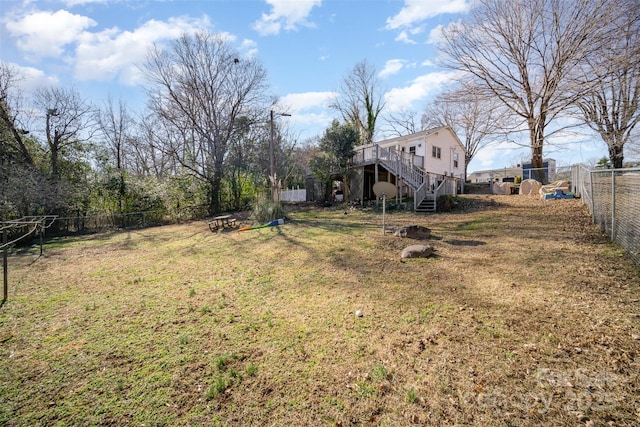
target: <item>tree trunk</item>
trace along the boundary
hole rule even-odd
[[[467,155],[465,155],[465,159],[464,176],[464,182],[468,181],[467,180],[468,172],[468,166],[471,160],[471,157]]]
[[[118,199],[118,213],[121,214],[123,213],[123,199],[126,193],[126,185],[123,172],[120,169],[119,174],[119,178]]]
[[[58,170],[58,147],[54,144],[52,144],[50,148],[51,150],[50,163],[51,161],[51,177],[54,184],[57,184],[59,171]]]
[[[210,181],[209,200],[209,215],[217,215],[220,211],[219,201],[220,185],[220,180],[214,179]]]
[[[210,185],[210,198],[209,211],[212,216],[221,212],[220,196],[222,177],[222,165],[216,164],[212,175],[212,179],[209,181]]]
[[[543,184],[547,184],[547,177],[545,173],[543,159],[542,151],[542,147],[537,146],[532,148],[532,166],[534,179],[538,181]]]
[[[613,144],[609,144],[609,156],[611,165],[613,169],[618,169],[623,168],[623,161],[624,159],[622,146],[617,145]]]
[[[14,121],[10,117],[4,106],[5,105],[0,105],[0,116],[5,124],[5,125],[11,132],[15,140],[18,145],[23,161],[30,166],[34,166],[34,162],[32,157],[23,140],[22,133],[15,125]]]
[[[532,151],[532,163],[533,175],[537,181],[543,184],[547,184],[547,175],[544,169],[543,154],[544,132],[544,127],[539,123],[544,123],[544,118],[542,115],[537,124],[530,124],[531,147]]]
[[[348,204],[350,201],[350,190],[351,180],[349,175],[350,171],[345,171],[342,178],[344,190],[343,188],[343,201]]]

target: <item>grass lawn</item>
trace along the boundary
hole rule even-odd
[[[10,298],[0,310],[0,426],[92,425],[305,425],[322,426],[380,425],[631,426],[640,424],[640,270],[590,223],[588,211],[576,200],[543,201],[521,196],[465,195],[465,209],[457,213],[424,215],[394,212],[386,214],[389,225],[421,225],[430,228],[437,257],[400,260],[399,251],[416,241],[382,234],[380,213],[363,210],[309,209],[289,212],[285,225],[244,232],[210,232],[205,221],[135,231],[51,240],[40,259],[37,247],[11,255],[9,260]]]

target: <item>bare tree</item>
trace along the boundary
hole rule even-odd
[[[635,0],[623,1],[619,4],[626,12],[610,23],[614,31],[609,43],[603,47],[598,56],[587,62],[586,68],[589,76],[597,75],[597,82],[577,103],[583,119],[588,126],[599,134],[608,147],[610,162],[613,168],[622,168],[624,163],[624,146],[631,140],[634,130],[640,119],[640,4]]]
[[[37,167],[38,162],[34,158],[38,152],[38,142],[29,129],[30,122],[21,105],[22,101],[22,93],[19,89],[19,83],[22,77],[16,69],[8,64],[0,62],[0,218],[31,215],[37,212],[43,203],[47,203],[51,198],[52,192],[46,178]]]
[[[504,108],[495,97],[486,98],[482,92],[477,86],[467,82],[450,91],[440,94],[426,110],[422,117],[422,129],[444,126],[450,126],[457,136],[462,139],[465,149],[465,164],[464,177],[466,181],[467,169],[469,164],[479,150],[496,141],[503,128]]]
[[[176,175],[180,173],[179,164],[171,151],[171,144],[164,143],[171,140],[170,134],[175,132],[165,127],[165,123],[157,116],[153,114],[142,116],[138,119],[138,129],[135,137],[130,137],[127,144],[130,150],[130,160],[132,170],[139,175],[149,175],[157,178],[161,178],[171,175]]]
[[[607,41],[608,29],[606,23],[611,20],[616,7],[613,0],[478,0],[478,5],[473,11],[469,20],[450,26],[444,33],[443,51],[448,58],[447,65],[470,74],[481,83],[486,94],[495,96],[514,114],[521,119],[528,130],[533,168],[543,168],[543,151],[548,125],[562,114],[580,98],[590,84],[585,84],[577,87],[572,73],[581,63],[603,47]]]
[[[220,194],[224,162],[230,142],[237,131],[235,125],[238,118],[242,116],[253,118],[263,109],[267,80],[266,72],[260,63],[255,59],[240,60],[238,55],[223,36],[200,32],[193,36],[184,35],[172,44],[171,49],[163,51],[156,45],[149,53],[145,68],[147,79],[152,86],[150,92],[150,107],[163,122],[177,130],[179,138],[174,138],[165,150],[172,153],[181,165],[210,186],[210,213],[220,211]]]
[[[384,106],[383,94],[375,70],[367,61],[363,60],[357,64],[350,73],[345,76],[340,88],[340,94],[335,98],[330,107],[340,112],[344,122],[352,124],[359,134],[361,144],[371,144],[375,135],[377,119]]]
[[[131,133],[134,127],[133,118],[129,112],[125,101],[120,99],[116,108],[114,106],[113,99],[109,96],[103,108],[97,112],[96,118],[97,124],[103,140],[111,155],[115,161],[115,167],[119,170],[126,169],[123,164],[124,163],[126,143],[131,140]]]
[[[388,133],[394,136],[402,136],[412,134],[418,132],[421,124],[418,121],[418,112],[403,109],[395,113],[391,113],[386,116],[384,120]]]
[[[62,150],[67,147],[90,140],[95,130],[94,115],[94,109],[74,88],[48,87],[37,90],[35,94],[35,105],[37,109],[45,114],[45,137],[50,157],[51,177],[53,181],[57,181],[59,177],[59,157]]]
[[[114,108],[112,97],[109,96],[104,107],[96,113],[96,120],[104,143],[106,147],[115,161],[115,165],[118,175],[118,189],[117,193],[118,203],[118,212],[122,214],[123,208],[123,199],[126,193],[126,188],[123,163],[125,144],[133,139],[128,136],[132,130],[133,122],[131,115],[127,111],[126,103],[120,98],[117,111]]]
[[[14,151],[20,157],[20,161],[30,166],[34,166],[34,161],[25,141],[24,136],[29,132],[23,128],[18,117],[20,110],[16,104],[18,100],[14,93],[17,91],[17,83],[20,77],[16,69],[8,64],[0,61],[0,122],[3,128],[3,135],[1,140],[3,157],[8,155],[9,151]]]

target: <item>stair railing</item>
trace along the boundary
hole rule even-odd
[[[425,181],[418,189],[414,190],[414,212],[426,197],[428,192],[428,189],[426,181]]]
[[[445,194],[456,194],[457,184],[455,179],[440,175],[428,173],[423,169],[415,165],[415,160],[422,157],[416,155],[398,150],[393,147],[381,147],[377,144],[358,148],[352,162],[355,164],[363,164],[372,163],[378,161],[391,173],[403,180],[414,191],[414,210],[428,197],[433,197],[435,201],[439,196]],[[435,189],[432,183],[440,181],[439,185]]]
[[[424,184],[425,180],[425,171],[419,167],[415,165],[415,159],[422,156],[416,156],[412,154],[397,150],[393,147],[381,147],[377,145],[359,147],[352,159],[352,164],[359,165],[373,163],[379,160],[383,166],[393,174],[402,178],[414,191]]]
[[[393,148],[383,148],[381,152],[380,160],[384,167],[407,183],[414,191],[416,190],[425,183],[425,172],[419,167],[414,164],[414,155],[406,152],[399,151]]]
[[[447,181],[446,177],[445,177],[434,191],[435,199],[437,200],[438,197],[442,195],[446,194],[446,187]]]

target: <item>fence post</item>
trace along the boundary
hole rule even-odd
[[[7,301],[8,297],[8,247],[7,243],[8,239],[7,232],[7,228],[4,228],[3,231],[2,241],[3,245],[3,297],[2,304]]]
[[[616,200],[615,195],[615,169],[611,169],[612,179],[612,198],[611,219],[611,240],[615,242],[615,204]]]
[[[589,175],[590,195],[591,208],[592,218],[592,222],[596,224],[595,207],[595,199],[593,183],[593,172],[594,171],[590,170],[588,171]]]
[[[44,218],[38,226],[39,228],[39,237],[40,255],[42,258],[43,254],[43,238],[44,232],[45,220]]]

